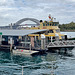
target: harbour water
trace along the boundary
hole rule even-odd
[[[39,55],[31,56],[13,55],[12,53],[3,51],[0,51],[0,75],[22,75],[22,68],[21,66],[24,66],[23,70],[24,74],[23,75],[51,75],[51,71],[52,73],[53,71],[54,75],[75,75],[75,47],[72,51],[71,49],[71,52],[67,54],[63,54],[62,52],[59,54],[55,52],[56,53],[47,52],[47,54]],[[5,67],[3,66],[8,66],[6,67]],[[9,66],[11,67],[7,67]]]

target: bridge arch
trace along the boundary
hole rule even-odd
[[[24,18],[20,20],[15,23],[15,26],[17,26],[24,22],[25,21],[29,20],[36,23],[36,25],[40,25],[40,21],[36,19],[32,18]]]

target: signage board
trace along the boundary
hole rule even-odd
[[[2,35],[2,32],[0,32],[0,35]]]

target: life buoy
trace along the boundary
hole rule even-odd
[[[20,51],[23,52],[23,50]]]

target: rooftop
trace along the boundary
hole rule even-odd
[[[39,32],[46,31],[46,29],[33,30],[31,29],[32,30],[25,29],[23,30],[0,30],[1,33],[2,31],[2,35],[11,36],[22,36],[30,34]]]

